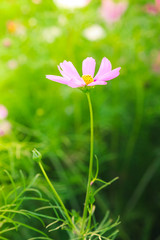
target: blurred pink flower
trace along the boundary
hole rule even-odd
[[[157,73],[160,73],[160,51],[159,51],[152,66],[152,70]]]
[[[8,112],[7,108],[3,105],[0,105],[0,120],[4,119],[8,116]]]
[[[17,68],[18,67],[18,63],[17,60],[13,59],[9,60],[7,64],[9,69],[13,70]]]
[[[3,38],[3,46],[7,48],[11,46],[11,40],[9,38],[5,38],[4,40]]]
[[[160,0],[156,0],[155,3],[157,9],[160,13]]]
[[[88,57],[83,61],[82,66],[82,70],[83,74],[81,78],[79,74],[72,63],[68,61],[65,61],[58,66],[58,68],[62,76],[63,77],[52,75],[46,75],[46,78],[50,79],[50,80],[64,84],[69,86],[73,88],[83,87],[87,86],[89,87],[97,85],[106,85],[107,83],[106,81],[116,78],[120,74],[119,72],[121,68],[120,67],[113,70],[112,71],[112,66],[110,62],[107,58],[103,58],[99,69],[98,72],[94,78],[95,68],[96,63],[95,61],[92,57]]]
[[[155,15],[159,13],[160,11],[160,0],[155,0],[155,3],[153,4],[150,3],[145,5],[145,8],[148,13],[151,14]]]
[[[10,133],[11,129],[11,125],[9,121],[5,120],[1,122],[0,123],[0,137],[6,135],[8,135]]]
[[[125,1],[114,2],[113,0],[102,0],[101,10],[100,8],[101,15],[107,23],[113,23],[118,21],[126,10],[128,6],[128,3]]]

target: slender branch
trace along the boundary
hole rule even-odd
[[[90,116],[90,156],[89,171],[88,178],[87,189],[85,201],[83,214],[82,221],[82,226],[81,233],[83,233],[85,225],[85,223],[87,216],[87,210],[89,202],[89,198],[91,187],[90,183],[91,183],[92,176],[93,160],[93,140],[94,136],[93,127],[93,112],[92,105],[89,92],[86,93],[87,97],[89,106]]]

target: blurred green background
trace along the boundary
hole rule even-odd
[[[20,170],[22,170],[28,182],[41,170],[32,160],[31,150],[35,147],[42,152],[44,165],[46,170],[69,209],[75,209],[81,213],[85,195],[88,169],[89,153],[89,116],[86,96],[80,91],[51,81],[45,78],[46,74],[60,75],[56,66],[64,60],[71,61],[75,66],[81,75],[82,61],[87,57],[92,57],[96,59],[96,72],[104,55],[110,60],[114,68],[121,66],[121,72],[119,77],[110,81],[107,86],[97,86],[92,90],[91,95],[94,111],[95,141],[95,153],[98,157],[100,162],[100,177],[107,181],[119,175],[119,180],[98,195],[97,200],[96,216],[100,220],[109,209],[111,216],[115,220],[119,214],[121,218],[120,232],[117,240],[160,240],[160,192],[159,188],[160,174],[160,101],[159,97],[160,89],[160,62],[158,58],[160,47],[160,15],[147,13],[144,6],[150,2],[145,0],[128,2],[128,8],[118,21],[112,24],[107,24],[100,14],[101,0],[93,0],[85,7],[72,10],[58,7],[52,0],[0,0],[0,103],[6,106],[9,112],[7,120],[11,123],[12,127],[10,134],[0,137],[0,184],[5,187],[6,194],[11,190],[12,186],[3,171],[5,169],[9,171],[17,185],[21,183]],[[20,227],[18,231],[7,233],[3,236],[13,240],[27,239],[37,235],[31,230]],[[41,176],[34,186],[39,189],[45,197],[51,198],[51,193]],[[41,206],[41,203],[29,200],[24,203],[24,207],[32,211],[36,208]],[[50,233],[55,240],[67,239],[62,230],[55,233]],[[23,220],[47,233],[42,225],[32,220]],[[3,205],[3,200],[1,196],[0,204]]]

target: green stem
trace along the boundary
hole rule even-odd
[[[90,208],[90,212],[88,222],[87,229],[90,229],[92,216],[93,206],[93,204],[91,204]]]
[[[81,233],[83,233],[85,225],[85,223],[87,216],[87,210],[89,202],[89,198],[91,187],[90,183],[91,183],[92,174],[93,162],[93,137],[94,139],[93,130],[93,111],[91,102],[90,95],[89,93],[86,93],[88,101],[90,114],[90,156],[89,171],[88,180],[86,196],[85,201],[83,214],[82,221],[82,226]]]
[[[64,205],[64,204],[61,199],[54,187],[50,181],[44,169],[42,164],[41,163],[40,161],[39,164],[39,165],[45,178],[53,193],[56,198],[61,206],[66,216],[66,217],[68,220],[71,226],[74,228],[74,224],[73,224],[71,219],[65,206]]]

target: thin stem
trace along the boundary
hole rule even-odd
[[[92,214],[93,208],[93,204],[91,204],[90,208],[90,212],[88,222],[87,229],[89,229],[91,225]]]
[[[40,161],[39,164],[39,165],[45,178],[53,193],[61,206],[66,216],[66,217],[68,220],[71,226],[74,228],[74,224],[73,224],[66,208],[64,205],[64,204],[61,199],[54,187],[50,181],[44,169],[42,164],[41,163]]]
[[[90,97],[90,94],[88,93],[86,93],[88,101],[90,114],[90,156],[89,171],[87,187],[86,197],[85,200],[84,208],[82,220],[82,226],[81,233],[83,233],[86,219],[87,217],[87,210],[89,202],[89,197],[91,189],[91,184],[90,186],[92,176],[93,160],[93,140],[94,136],[93,129],[93,112],[92,105]]]

